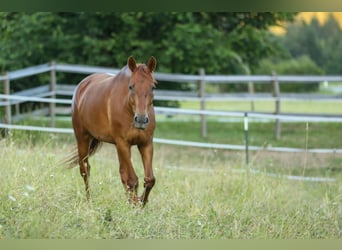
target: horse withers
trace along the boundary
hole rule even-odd
[[[130,56],[127,61],[127,63],[118,74],[114,75],[103,73],[95,73],[82,80],[77,86],[74,92],[72,102],[72,123],[74,132],[77,142],[77,151],[66,161],[72,166],[78,163],[80,168],[80,173],[84,180],[86,193],[86,198],[90,198],[89,180],[90,172],[90,166],[88,158],[95,153],[102,142],[112,143],[116,146],[120,166],[119,169],[122,183],[128,194],[128,200],[135,205],[141,204],[143,208],[148,200],[149,194],[155,183],[155,179],[152,168],[153,148],[153,137],[155,126],[155,114],[153,106],[153,92],[156,82],[154,78],[153,73],[156,67],[156,59],[152,56],[146,64],[137,64],[134,58]],[[138,178],[134,170],[131,160],[131,149],[132,145],[137,145],[141,156],[144,169],[144,191],[139,198],[137,193],[138,187]]]

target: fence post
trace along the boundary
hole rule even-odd
[[[51,69],[50,76],[51,77],[50,81],[50,85],[51,99],[55,99],[56,97],[55,91],[56,89],[56,76],[55,63],[53,60],[50,64]],[[50,118],[50,127],[55,127],[55,115],[56,103],[52,102],[51,101],[49,108]]]
[[[6,103],[5,110],[5,123],[7,124],[11,124],[12,122],[11,106],[10,99],[5,99]],[[4,82],[4,94],[6,95],[10,95],[10,79],[8,73],[6,72],[5,76],[6,78]]]
[[[249,81],[251,82],[248,82],[248,91],[250,95],[254,95],[255,91],[254,90],[254,86],[253,82]],[[251,100],[251,110],[253,113],[255,109],[254,100]]]
[[[251,81],[249,81],[248,84],[248,91],[249,95],[254,95],[255,91],[254,90],[254,83]],[[247,76],[250,76],[250,70],[249,66],[248,66],[244,64],[244,67],[243,67]],[[254,100],[251,100],[250,105],[251,103],[251,110],[253,113],[255,109]]]
[[[272,75],[273,81],[272,79],[273,87],[273,97],[275,97],[275,112],[273,112],[277,115],[280,114],[280,92],[279,81],[278,83],[276,72],[275,73],[273,70]],[[279,119],[275,119],[275,136],[276,140],[280,139],[281,135],[281,126],[280,121]]]
[[[249,113],[245,112],[244,119],[244,124],[245,140],[245,148],[246,164],[248,167],[249,161],[249,147],[248,130],[248,114]]]
[[[202,78],[199,83],[199,97],[201,98],[200,103],[200,108],[203,112],[206,108],[205,97],[205,82]],[[207,137],[207,125],[206,116],[203,114],[201,114],[201,136],[203,137]],[[203,77],[205,76],[205,70],[202,68],[200,68],[199,73],[200,76]]]

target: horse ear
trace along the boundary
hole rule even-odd
[[[130,56],[127,61],[127,64],[129,68],[131,71],[132,73],[136,68],[136,62],[133,56]]]
[[[151,72],[153,72],[155,70],[157,62],[155,58],[156,57],[151,56],[147,64],[148,67]]]

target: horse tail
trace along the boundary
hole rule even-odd
[[[61,162],[60,165],[66,165],[68,169],[69,168],[72,168],[76,166],[79,162],[79,156],[78,151],[76,148],[74,151]],[[95,154],[101,146],[102,144],[102,142],[94,138],[93,138],[90,143],[88,155],[85,157],[87,158]]]
[[[66,168],[71,168],[75,167],[78,164],[79,160],[78,151],[79,150],[75,149],[74,150],[70,155],[65,158],[60,162],[59,163],[58,165],[66,166]]]
[[[89,157],[95,154],[99,149],[102,145],[102,141],[96,140],[98,139],[93,138],[91,141],[89,151],[88,157]]]

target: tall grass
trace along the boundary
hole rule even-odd
[[[272,239],[324,239],[341,238],[342,198],[342,188],[340,175],[333,183],[314,183],[288,180],[284,178],[276,178],[261,174],[255,175],[249,172],[247,166],[244,166],[242,153],[232,153],[227,151],[205,150],[156,145],[154,163],[154,167],[157,183],[150,196],[150,200],[145,209],[135,209],[126,203],[126,197],[119,177],[116,151],[112,146],[106,145],[92,159],[91,185],[92,201],[86,202],[83,182],[77,169],[67,170],[55,164],[67,153],[72,150],[73,145],[66,140],[60,141],[58,136],[48,136],[38,141],[28,137],[25,143],[10,139],[0,141],[0,164],[1,168],[0,181],[0,238],[99,238],[110,239],[114,238],[137,239]],[[132,158],[138,175],[142,181],[143,171],[138,152],[134,149]],[[268,163],[263,158],[252,162],[251,167],[257,167]]]

